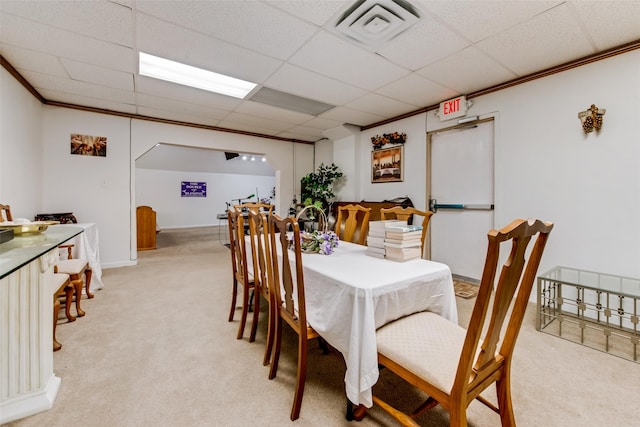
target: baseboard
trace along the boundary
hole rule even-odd
[[[61,381],[59,377],[52,375],[50,380],[45,388],[34,392],[18,396],[10,400],[0,403],[0,425],[23,418],[51,409],[57,395]]]

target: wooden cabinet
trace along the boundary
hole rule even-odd
[[[156,236],[157,232],[156,213],[150,206],[138,206],[136,210],[137,232],[137,250],[147,250],[156,249]]]

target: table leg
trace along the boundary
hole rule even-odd
[[[347,398],[346,419],[349,421],[361,421],[366,414],[367,409],[363,404],[355,405]]]

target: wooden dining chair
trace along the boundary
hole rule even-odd
[[[73,258],[72,252],[73,244],[57,246],[58,248],[66,251],[67,255],[67,259],[58,260],[54,267],[54,272],[69,275],[70,283],[74,289],[75,297],[75,305],[77,317],[83,317],[86,313],[81,307],[82,291],[84,286],[86,296],[90,299],[94,297],[94,294],[90,292],[90,287],[92,276],[92,271],[87,260],[80,258]]]
[[[380,208],[381,220],[390,219],[395,219],[408,221],[415,215],[419,216],[423,218],[422,223],[421,250],[423,254],[424,252],[425,240],[430,219],[433,214],[431,211],[422,211],[412,207],[403,208],[404,207],[398,206],[388,208]],[[412,222],[413,225],[418,225],[414,222]]]
[[[13,221],[11,210],[9,205],[0,204],[0,222],[11,221]]]
[[[478,294],[467,330],[436,314],[428,312],[421,312],[397,320],[380,328],[376,333],[379,363],[428,395],[428,399],[410,415],[403,413],[374,395],[374,402],[406,426],[417,426],[414,417],[439,404],[450,413],[450,427],[467,427],[466,408],[476,398],[499,414],[503,426],[516,426],[511,397],[510,373],[513,351],[526,309],[532,287],[549,234],[553,227],[553,223],[518,219],[500,230],[489,230],[486,260]],[[510,255],[503,264],[494,290],[494,284],[500,258],[500,246],[511,243]],[[495,382],[496,387],[498,407],[479,394]],[[536,234],[535,242],[527,259],[527,246]]]
[[[371,208],[366,208],[360,205],[351,204],[339,207],[335,227],[335,233],[339,236],[340,240],[346,241],[363,245],[365,244],[368,230],[368,226]]]
[[[62,348],[62,344],[57,339],[56,332],[59,314],[61,306],[60,298],[62,298],[64,293],[65,305],[65,314],[69,322],[75,321],[77,319],[70,313],[70,308],[73,295],[74,289],[71,285],[69,274],[55,273],[53,275],[53,289],[55,289],[53,300],[53,351],[57,351]]]
[[[246,247],[244,237],[244,220],[243,213],[233,207],[228,210],[229,238],[231,254],[232,271],[233,275],[232,294],[232,299],[230,312],[228,320],[229,322],[233,321],[236,308],[238,289],[238,284],[242,285],[242,302],[241,317],[237,335],[237,339],[242,339],[243,336],[250,303],[250,293],[254,288],[254,280],[253,275],[250,275],[247,266],[247,258]]]
[[[271,246],[271,236],[273,232],[268,222],[268,216],[263,212],[251,211],[249,213],[249,222],[254,278],[255,298],[253,313],[253,321],[249,341],[253,342],[255,339],[259,317],[261,296],[268,302],[268,313],[267,342],[263,361],[263,365],[268,365],[270,360],[273,343],[273,334],[275,322],[275,311],[273,301],[272,303],[273,296],[269,289],[273,287],[273,284],[269,284],[273,281],[273,262]]]
[[[269,379],[276,378],[281,347],[282,337],[283,320],[298,334],[298,357],[296,381],[294,399],[290,416],[292,421],[299,417],[306,379],[308,341],[319,337],[318,333],[307,323],[301,246],[299,224],[295,218],[289,217],[283,219],[272,213],[269,217],[269,225],[274,227],[271,234],[272,250],[272,259],[277,260],[274,264],[272,286],[270,290],[272,292],[275,311],[275,325],[273,351]],[[288,234],[290,234],[293,241],[290,251]],[[281,255],[278,259],[277,246],[281,247]]]

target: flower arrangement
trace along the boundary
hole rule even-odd
[[[310,232],[300,231],[300,238],[301,250],[306,253],[317,253],[325,255],[330,255],[339,244],[339,238],[334,231],[325,231],[318,230]],[[292,240],[289,244],[293,244]]]
[[[404,144],[406,141],[406,133],[392,132],[394,133],[384,134],[382,136],[378,135],[371,137],[371,141],[374,146],[374,149],[378,149],[382,148],[386,144]]]

